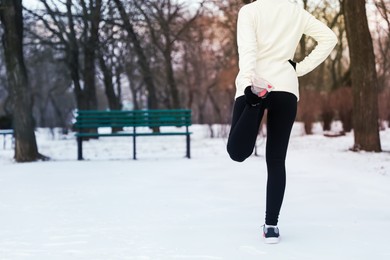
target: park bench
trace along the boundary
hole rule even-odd
[[[5,149],[6,145],[6,135],[11,135],[13,136],[14,134],[14,130],[12,129],[0,129],[0,135],[3,135],[3,149]]]
[[[189,127],[191,124],[191,110],[183,109],[176,109],[172,110],[143,110],[121,111],[106,111],[78,110],[76,117],[75,128],[78,147],[78,160],[83,160],[82,144],[83,140],[90,138],[101,137],[110,137],[114,136],[119,137],[133,137],[133,159],[136,159],[136,137],[141,136],[172,136],[177,135],[186,137],[186,157],[190,159],[190,136]],[[124,129],[120,131],[99,132],[99,128],[110,127],[113,129]],[[174,129],[170,128],[170,131],[160,131],[165,127],[175,127]],[[90,130],[95,128],[95,133]],[[142,128],[141,132],[136,130]]]

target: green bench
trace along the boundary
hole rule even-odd
[[[121,111],[105,111],[79,110],[77,113],[75,125],[76,135],[78,147],[78,160],[83,160],[82,145],[83,139],[98,137],[127,136],[133,137],[133,159],[136,159],[136,136],[172,136],[177,135],[186,137],[186,157],[190,159],[190,137],[189,126],[192,124],[191,119],[191,110],[183,109],[176,109],[172,110],[143,110]],[[124,131],[112,131],[108,133],[99,133],[98,129],[104,127],[110,127],[113,129],[124,129]],[[161,131],[161,128],[170,126],[175,128],[171,131]],[[143,131],[136,131],[139,127],[143,127]],[[97,129],[97,132],[92,132],[91,129]],[[147,130],[145,132],[145,126]]]

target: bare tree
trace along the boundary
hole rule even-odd
[[[144,106],[143,98],[146,96],[143,92],[144,81],[143,78],[136,61],[136,55],[133,55],[134,51],[132,51],[132,47],[128,43],[127,51],[122,58],[123,58],[124,69],[124,73],[128,81],[130,92],[132,96],[133,105],[133,109],[137,110],[143,108]]]
[[[383,0],[375,0],[375,5],[377,9],[377,18],[375,30],[376,34],[372,34],[375,42],[375,49],[377,56],[376,62],[377,66],[378,78],[380,93],[380,97],[379,108],[381,120],[387,120],[388,124],[390,124],[390,102],[387,101],[390,99],[390,2]]]
[[[182,72],[178,74],[178,81],[187,87],[187,93],[186,98],[187,106],[193,108],[194,119],[199,123],[220,123],[225,124],[230,122],[232,105],[234,100],[235,88],[234,80],[238,71],[238,55],[236,43],[236,24],[238,11],[243,4],[241,0],[224,0],[205,4],[202,12],[189,29],[183,36],[184,40],[181,44],[184,55],[182,61]]]
[[[377,31],[377,49],[380,55],[377,60],[378,65],[380,66],[379,71],[380,77],[378,74],[378,79],[382,87],[389,81],[390,75],[390,2],[382,0],[376,0],[375,5],[377,8],[379,14],[382,19],[383,23],[378,22],[376,27]]]
[[[171,0],[163,0],[157,1],[149,0],[147,1],[142,1],[142,3],[135,1],[134,4],[145,20],[151,36],[151,40],[153,44],[162,55],[164,62],[166,82],[168,86],[168,90],[170,94],[170,106],[174,108],[179,108],[182,106],[174,70],[174,54],[176,53],[177,43],[182,35],[184,34],[199,15],[202,9],[203,3],[200,3],[200,7],[195,14],[188,18],[187,17],[191,15],[185,11],[185,5]]]
[[[339,39],[338,43],[333,52],[322,64],[311,73],[300,78],[300,89],[302,96],[299,105],[297,119],[303,121],[306,134],[312,133],[312,123],[318,121],[322,121],[324,130],[330,130],[332,122],[338,113],[335,107],[331,107],[331,92],[344,85],[345,77],[347,74],[348,69],[345,64],[345,32],[342,14],[342,9],[338,0],[310,1],[306,0],[302,0],[304,9],[305,9],[330,27],[337,35]],[[301,60],[316,47],[316,42],[310,37],[303,35],[300,41],[295,57],[297,61]],[[305,96],[316,96],[317,99],[314,105],[312,100],[306,100]]]
[[[4,60],[4,54],[3,49],[1,44],[0,47],[0,115],[4,115],[10,117],[11,112],[10,111],[9,93],[6,75],[6,72]],[[3,35],[3,30],[1,25],[0,28],[0,35]]]
[[[352,80],[354,108],[353,113],[354,143],[353,150],[360,150],[380,152],[381,146],[379,137],[378,116],[378,84],[375,63],[375,59],[372,40],[368,25],[365,3],[366,4],[365,0],[343,0],[344,13],[346,25],[347,36],[348,40],[351,64],[351,76]]]
[[[3,44],[7,76],[12,102],[13,125],[15,133],[15,153],[14,157],[17,162],[27,162],[45,158],[45,157],[39,154],[34,131],[34,122],[32,114],[31,92],[28,83],[27,73],[24,61],[23,50],[23,16],[22,11],[23,9],[21,0],[0,0],[0,18],[4,33],[2,39]]]
[[[89,5],[83,0],[79,0],[82,7],[84,28],[83,36],[84,40],[83,51],[84,49],[84,68],[83,72],[84,78],[84,89],[77,89],[79,96],[87,95],[86,96],[84,100],[88,102],[86,109],[97,109],[96,89],[96,85],[95,81],[96,75],[96,68],[95,64],[96,60],[96,56],[99,44],[99,26],[101,19],[102,0],[89,0]],[[69,0],[67,6],[73,1]],[[70,9],[68,6],[68,10]]]
[[[104,22],[102,23],[100,35],[98,55],[99,67],[103,76],[103,80],[106,96],[110,110],[122,110],[121,95],[122,91],[121,89],[120,78],[123,71],[122,61],[121,57],[123,56],[124,48],[124,39],[122,31],[117,29],[114,21],[113,21],[115,14],[115,9],[112,5],[108,5],[104,13]]]
[[[143,47],[130,18],[130,17],[126,11],[125,7],[122,2],[123,1],[118,0],[114,0],[115,3],[119,11],[120,16],[122,19],[123,24],[122,25],[128,34],[129,39],[133,45],[134,51],[138,58],[138,62],[142,76],[148,92],[148,109],[154,109],[158,108],[155,83],[154,84],[152,69],[149,63],[147,56]]]
[[[40,43],[49,45],[63,52],[67,66],[73,82],[75,96],[78,108],[88,110],[97,108],[96,88],[96,84],[95,80],[96,76],[96,55],[98,44],[99,25],[101,21],[102,0],[88,0],[90,1],[80,0],[77,5],[73,0],[58,1],[56,2],[44,0],[39,0],[45,8],[39,11],[26,10],[36,20],[40,22],[42,28],[36,27],[30,29],[29,33],[38,39]],[[42,29],[46,32],[43,35]]]
[[[46,45],[32,44],[27,36],[25,39],[25,58],[28,74],[34,76],[29,78],[29,86],[32,92],[33,108],[33,115],[35,119],[36,127],[60,127],[65,131],[69,128],[72,115],[72,111],[76,108],[75,99],[70,87],[72,84],[66,65],[60,59],[63,54]],[[25,24],[26,27],[31,24]]]

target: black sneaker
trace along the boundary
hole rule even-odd
[[[267,225],[263,225],[263,235],[265,242],[265,243],[270,244],[274,244],[279,243],[279,236],[280,236],[278,227],[277,226]]]

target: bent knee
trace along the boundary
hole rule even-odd
[[[238,162],[242,162],[250,156],[250,153],[249,155],[241,153],[237,153],[236,151],[232,151],[228,146],[228,149],[227,150],[229,155],[232,160]]]
[[[236,155],[229,154],[231,159],[234,161],[239,162],[243,162],[247,157]]]

